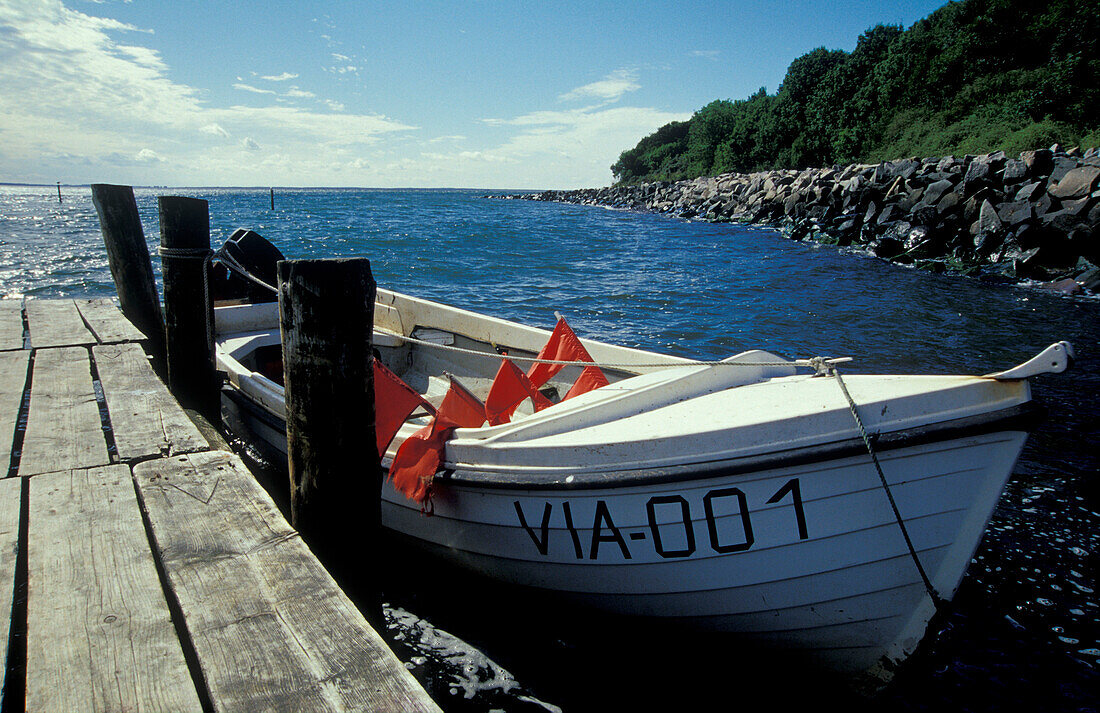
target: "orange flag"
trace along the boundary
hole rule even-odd
[[[375,411],[375,425],[378,451],[380,459],[385,454],[386,450],[403,423],[417,406],[423,406],[430,413],[435,413],[435,408],[417,392],[389,369],[379,360],[375,358],[373,367],[374,377]]]
[[[609,384],[608,380],[601,370],[597,366],[593,365],[584,368],[581,374],[567,393],[562,400],[567,400],[573,397]]]
[[[491,387],[485,403],[485,414],[490,425],[497,425],[508,422],[516,407],[526,398],[532,398],[536,412],[553,404],[531,383],[527,375],[508,359],[503,359]]]
[[[559,317],[550,338],[538,355],[539,359],[558,361],[575,361],[592,362],[593,360],[579,339],[563,318]],[[565,365],[535,363],[526,374],[536,387],[540,387],[563,369]],[[587,380],[594,385],[583,390],[589,390],[608,383],[598,367],[587,367],[585,371],[593,370]],[[575,395],[574,389],[570,389],[570,394]],[[586,377],[582,374],[581,380]]]
[[[399,448],[390,467],[389,478],[393,480],[395,487],[409,498],[423,504],[429,499],[431,482],[442,463],[445,443],[458,427],[479,427],[485,422],[485,405],[451,376],[451,384],[438,410],[429,424],[406,439]]]

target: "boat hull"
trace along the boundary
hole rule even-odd
[[[607,488],[590,481],[576,488],[563,483],[514,487],[486,485],[483,474],[453,470],[436,477],[430,516],[390,487],[383,488],[382,523],[414,544],[483,576],[561,597],[599,611],[656,620],[680,630],[730,633],[769,647],[795,650],[838,672],[881,676],[913,652],[921,639],[935,610],[868,453],[849,452],[834,458],[824,451],[793,453],[754,470],[738,462],[700,464],[695,471],[606,474]],[[921,563],[941,599],[949,600],[959,585],[1028,434],[1022,430],[987,428],[968,435],[903,444],[879,452],[880,463]],[[285,453],[285,439],[280,422],[236,393],[234,402],[251,432]]]

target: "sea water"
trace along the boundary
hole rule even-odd
[[[749,706],[762,695],[780,710],[787,704],[840,705],[871,710],[1097,710],[1100,651],[1097,584],[1100,357],[1100,301],[1049,294],[1038,286],[1009,286],[903,268],[859,253],[791,241],[774,230],[580,206],[488,198],[483,190],[276,189],[272,211],[268,189],[135,189],[136,197],[159,280],[157,195],[188,195],[208,200],[214,246],[239,227],[252,228],[273,242],[288,258],[367,256],[380,286],[548,329],[560,311],[581,336],[708,361],[758,347],[787,357],[850,356],[849,372],[986,373],[1020,364],[1054,341],[1071,340],[1079,358],[1070,372],[1033,379],[1034,398],[1048,410],[1044,422],[1030,439],[955,600],[888,688],[870,700],[851,696],[826,676],[772,662],[727,642],[672,640],[612,629],[551,602],[528,602],[521,594],[470,580],[436,565],[396,557],[386,586],[388,633],[406,663],[447,711],[645,709]],[[0,298],[110,296],[114,291],[89,188],[46,186],[0,186]]]

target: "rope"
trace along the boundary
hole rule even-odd
[[[201,248],[189,248],[171,247],[160,245],[158,249],[158,255],[162,258],[162,262],[166,259],[195,260],[202,260],[203,293],[205,302],[204,307],[208,316],[211,308],[211,298],[209,284],[210,267],[215,254],[209,247]],[[204,319],[207,343],[209,345],[213,345],[214,337],[212,319],[208,317]]]
[[[225,251],[225,245],[213,254],[213,258],[217,260],[225,266],[229,270],[263,288],[277,294],[278,292],[277,288],[267,283],[254,275],[250,272],[234,258]]]
[[[640,362],[620,363],[541,359],[533,357],[515,356],[441,344],[409,336],[397,335],[400,339],[425,346],[481,357],[544,364],[560,365],[593,366],[612,369],[665,368],[680,366],[703,366],[806,367],[818,368],[818,364],[830,365],[852,361],[852,357],[797,359],[788,361],[734,362],[725,361],[685,360],[681,362]]]
[[[941,609],[943,602],[934,588],[921,563],[885,476],[869,436],[859,415],[856,405],[847,388],[837,368],[830,364],[827,369],[835,378],[845,397],[862,439],[874,465],[912,559],[922,580],[928,594],[937,610]]]

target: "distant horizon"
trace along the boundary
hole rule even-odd
[[[606,1],[529,6],[494,1],[459,6],[440,0],[411,4],[336,5],[306,2],[262,7],[236,3],[135,3],[117,0],[0,0],[0,87],[0,173],[13,184],[53,185],[65,175],[77,186],[101,182],[140,186],[438,188],[521,191],[606,186],[613,182],[610,167],[623,152],[668,122],[685,120],[712,100],[746,98],[763,86],[775,92],[792,60],[819,46],[851,51],[862,33],[878,24],[910,26],[948,0],[839,0],[810,8],[777,0],[654,2],[624,8]]]

